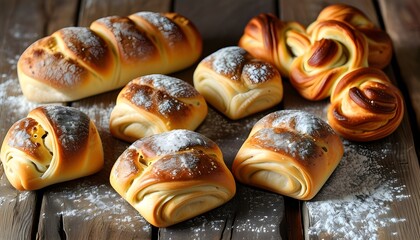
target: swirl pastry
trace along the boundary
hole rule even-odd
[[[331,104],[328,110],[328,121],[335,131],[347,139],[358,141],[371,141],[379,139],[389,135],[400,125],[404,114],[404,104],[402,95],[398,89],[392,84],[384,72],[378,69],[372,68],[361,68],[348,73],[340,80],[331,96]]]
[[[138,12],[127,17],[111,16],[102,18],[93,22],[89,28],[81,27],[69,27],[61,29],[48,36],[37,41],[27,48],[20,58],[17,65],[18,75],[23,94],[31,101],[42,102],[57,102],[72,101],[119,88],[124,86],[131,80],[140,76],[155,73],[167,74],[183,69],[193,64],[200,57],[202,49],[202,40],[199,33],[191,21],[176,13],[166,13]]]
[[[312,100],[320,100],[329,97],[334,86],[340,77],[346,73],[356,68],[367,66],[367,43],[365,37],[358,31],[348,24],[343,22],[332,20],[327,20],[318,22],[312,26],[311,37],[311,46],[304,54],[296,58],[292,65],[290,77],[290,81],[300,94],[307,99]]]
[[[188,130],[173,130],[168,132],[157,134],[137,140],[117,159],[111,171],[110,180],[112,187],[144,217],[151,224],[158,227],[166,227],[191,218],[224,204],[234,196],[236,189],[234,178],[224,162],[221,150],[213,141],[198,133]]]
[[[306,112],[295,110],[282,110],[267,115],[257,122],[252,129],[248,137],[238,152],[233,162],[232,171],[237,180],[243,183],[301,200],[308,200],[314,197],[335,169],[343,156],[343,145],[340,138],[325,121]]]
[[[199,63],[194,73],[194,86],[204,97],[211,105],[228,117],[235,120],[272,107],[281,102],[283,95],[283,89],[282,80],[279,72],[273,65],[253,57],[246,51],[242,48],[234,46],[223,48],[208,56]]]
[[[279,70],[283,77],[289,77],[290,68],[293,61],[296,57],[302,55],[310,45],[310,41],[305,28],[299,23],[282,21],[275,16],[271,14],[262,13],[251,19],[244,29],[244,33],[240,39],[238,45],[246,50],[255,57],[274,64]]]
[[[104,162],[102,144],[99,134],[94,124],[87,115],[74,108],[61,106],[50,105],[38,107],[29,112],[28,116],[20,120],[13,124],[6,135],[1,148],[0,156],[4,167],[4,171],[10,183],[18,190],[36,190],[57,183],[78,178],[92,174],[99,171],[102,167]]]
[[[380,68],[381,69],[385,67],[390,63],[392,56],[392,41],[388,34],[375,26],[375,24],[360,10],[352,6],[341,4],[334,4],[325,8],[320,12],[316,21],[333,20],[342,21],[348,23],[358,30],[363,33],[367,40],[368,46],[368,63],[370,67]],[[311,32],[312,25],[308,27],[308,32]]]
[[[111,113],[110,120],[110,130],[112,135],[129,142],[133,142],[140,138],[154,134],[176,129],[184,129],[195,130],[205,118],[207,114],[207,105],[203,96],[191,85],[181,80],[176,78],[158,74],[153,74],[134,79],[125,86],[118,95],[116,105]]]

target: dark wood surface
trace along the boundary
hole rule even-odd
[[[0,239],[273,239],[420,239],[420,170],[416,149],[419,149],[417,138],[420,126],[420,54],[420,21],[420,3],[416,0],[393,1],[389,0],[368,1],[308,0],[276,1],[256,0],[124,0],[120,1],[100,0],[14,0],[0,0],[0,142],[12,124],[38,105],[27,101],[22,95],[17,79],[16,64],[21,53],[34,41],[65,26],[87,26],[97,18],[112,15],[128,15],[138,11],[177,12],[191,19],[199,29],[204,41],[203,57],[225,46],[236,45],[247,22],[254,16],[262,12],[274,13],[282,19],[298,21],[305,25],[314,21],[320,10],[330,4],[339,2],[354,5],[367,14],[369,18],[388,32],[393,40],[395,54],[391,65],[385,69],[386,73],[403,92],[407,106],[407,112],[400,127],[391,135],[381,140],[368,143],[356,143],[344,140],[345,154],[339,166],[316,197],[310,201],[299,201],[239,184],[234,198],[225,205],[192,219],[167,228],[156,228],[151,226],[127,203],[109,185],[109,174],[114,161],[130,145],[112,137],[108,129],[109,115],[114,106],[118,90],[77,101],[63,104],[79,108],[93,119],[101,135],[105,153],[105,166],[98,174],[48,187],[41,190],[20,192],[11,187],[0,166]],[[205,122],[196,130],[217,142],[223,151],[226,163],[230,167],[234,157],[255,122],[266,114],[278,109],[301,109],[315,114],[325,119],[328,101],[312,102],[302,99],[284,78],[285,97],[279,106],[238,121],[230,121],[211,107]],[[191,83],[194,66],[171,75]]]

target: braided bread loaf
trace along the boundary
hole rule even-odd
[[[246,26],[243,34],[239,41],[238,45],[246,50],[253,56],[274,64],[279,70],[282,76],[289,77],[290,67],[295,58],[303,54],[310,44],[309,38],[306,33],[306,29],[299,23],[295,22],[288,22],[282,21],[272,14],[268,14],[262,13],[251,19]]]
[[[116,104],[110,115],[110,130],[112,135],[129,142],[133,142],[138,139],[147,136],[175,129],[184,129],[195,130],[207,115],[207,105],[203,96],[191,85],[180,79],[159,74],[153,74],[137,78],[129,82],[121,91],[118,96]]]
[[[398,89],[392,84],[384,72],[378,69],[372,68],[360,68],[345,75],[338,83],[331,96],[331,104],[328,110],[328,121],[335,131],[347,139],[359,141],[370,141],[382,138],[394,132],[401,123],[404,113],[404,104],[402,95]]]
[[[27,48],[18,61],[18,75],[23,94],[31,101],[42,102],[56,102],[71,101],[119,88],[124,86],[131,80],[142,75],[157,73],[165,74],[180,70],[193,64],[201,56],[202,46],[202,39],[194,25],[187,18],[175,13],[167,13],[139,12],[126,17],[111,16],[98,19],[91,24],[90,28],[80,27],[70,27],[59,30],[48,36],[37,41]]]
[[[368,61],[369,67],[373,67],[382,69],[390,63],[392,56],[392,40],[386,32],[376,27],[372,21],[360,10],[352,6],[341,4],[333,4],[323,9],[319,14],[316,21],[308,27],[308,32],[311,32],[312,26],[317,24],[317,22],[327,20],[334,20],[346,22],[364,34],[368,43]]]
[[[258,187],[297,199],[308,200],[314,197],[338,165],[344,152],[342,143],[340,138],[325,121],[306,112],[297,110],[282,110],[267,115],[257,122],[252,129],[248,137],[236,155],[232,167],[232,171],[237,180],[243,183]]]
[[[36,190],[57,183],[78,178],[92,174],[100,170],[104,163],[102,144],[99,134],[94,124],[87,115],[74,108],[61,106],[50,105],[38,107],[32,110],[27,117],[20,120],[13,124],[7,134],[2,144],[0,156],[7,177],[9,181],[16,189],[23,190]]]
[[[235,120],[272,107],[281,102],[283,95],[283,88],[281,76],[277,69],[271,64],[253,57],[246,51],[240,47],[232,46],[223,48],[208,56],[199,63],[194,73],[194,86],[204,97],[211,105],[228,117]]]
[[[198,133],[187,130],[174,130],[146,137],[136,141],[117,159],[111,171],[110,180],[112,187],[146,219],[151,224],[158,227],[166,227],[191,218],[224,204],[232,198],[236,191],[235,181],[232,174],[224,163],[221,150],[213,141]]]

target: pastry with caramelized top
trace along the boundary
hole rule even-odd
[[[249,135],[235,157],[232,167],[232,171],[237,180],[243,183],[297,199],[304,200],[312,199],[318,192],[338,165],[343,155],[343,145],[340,138],[326,122],[319,118],[306,112],[297,110],[281,110],[267,115],[258,121],[253,127]]]
[[[151,224],[158,227],[167,227],[199,215],[226,203],[234,196],[236,189],[234,178],[224,162],[222,152],[215,142],[200,134],[189,130],[173,130],[168,132],[157,134],[137,140],[117,159],[111,171],[110,178],[111,186]]]
[[[199,63],[194,73],[194,87],[203,95],[207,102],[229,118],[234,120],[242,118],[274,106],[282,101],[283,95],[283,88],[281,76],[277,69],[271,64],[253,57],[245,49],[235,46],[231,46],[219,50],[208,56]]]
[[[404,103],[402,94],[391,82],[383,71],[373,68],[360,68],[345,75],[338,83],[331,96],[331,103],[328,110],[328,121],[335,131],[347,139],[357,141],[371,141],[383,138],[389,135],[397,129],[403,119],[404,111]]]
[[[48,36],[37,41],[27,48],[18,61],[17,68],[20,85],[23,93],[28,100],[38,102],[63,102],[72,101],[123,87],[134,78],[144,75],[155,73],[166,74],[181,70],[192,65],[200,57],[202,49],[202,41],[201,36],[193,23],[186,18],[176,13],[138,12],[127,17],[111,16],[102,18],[95,21],[88,27],[69,27],[61,29]]]
[[[160,74],[153,74],[134,79],[127,84],[119,93],[116,104],[110,115],[110,130],[112,135],[116,137],[129,142],[133,142],[143,137],[176,129],[182,129],[195,130],[203,121],[207,115],[208,110],[206,102],[203,96],[190,84],[180,79]]]
[[[98,132],[94,124],[87,115],[74,108],[62,106],[49,105],[35,108],[29,113],[27,117],[20,120],[13,124],[7,134],[2,144],[0,156],[4,169],[5,174],[11,184],[18,190],[36,190],[53,184],[75,179],[96,173],[103,167],[104,161],[102,143]]]

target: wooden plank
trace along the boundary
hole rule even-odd
[[[400,71],[398,71],[401,82],[401,84],[405,84],[404,90],[406,90],[408,94],[407,103],[413,108],[415,121],[413,129],[417,134],[420,130],[420,94],[418,90],[420,89],[420,67],[419,69],[420,56],[418,52],[420,48],[420,25],[418,19],[420,12],[420,5],[419,1],[413,0],[396,1],[381,0],[379,5],[382,14],[385,27],[392,40],[396,59],[397,60]],[[415,134],[417,144],[419,141],[419,135]],[[416,145],[418,154],[420,151],[420,145]]]
[[[418,164],[418,158],[414,150],[414,143],[407,115],[395,133],[381,140],[368,143],[357,143],[344,140],[345,148],[345,155],[336,170],[315,198],[310,201],[303,202],[303,212],[305,239],[363,239],[367,238],[394,239],[414,239],[419,236],[419,200],[420,189],[418,185],[420,170]],[[282,1],[282,9],[288,9],[280,14],[283,19],[300,21],[306,25],[315,20],[320,10],[330,4],[344,1]],[[292,90],[286,92],[284,104],[284,108],[291,108],[302,109],[315,114],[325,119],[329,101],[312,102],[302,99]],[[353,1],[347,3],[357,7],[363,11],[379,26],[378,18],[373,3],[366,1]],[[386,71],[390,78],[394,80],[392,65]],[[303,10],[306,14],[301,14]]]

